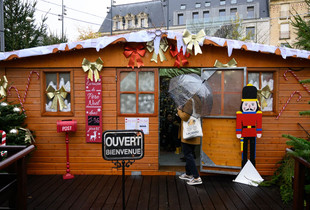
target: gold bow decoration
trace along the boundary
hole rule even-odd
[[[82,63],[82,67],[85,73],[86,72],[88,71],[88,78],[92,81],[93,81],[93,77],[95,78],[95,82],[97,82],[98,81],[100,77],[99,78],[99,73],[101,70],[103,66],[103,62],[100,57],[94,62],[91,62],[84,58]]]
[[[55,90],[50,84],[46,90],[47,94],[46,92],[47,97],[51,100],[53,99],[52,104],[50,108],[54,110],[57,110],[57,105],[59,101],[59,105],[61,111],[62,110],[67,107],[64,102],[64,100],[67,96],[68,93],[67,92],[64,87],[63,85],[59,90]]]
[[[258,89],[257,96],[259,101],[260,101],[262,108],[262,109],[268,106],[267,101],[266,99],[270,98],[270,97],[272,93],[270,88],[267,84],[263,89],[259,90]]]
[[[162,38],[160,41],[159,50],[158,55],[159,53],[160,61],[162,62],[167,60],[165,56],[164,52],[166,52],[169,47],[168,42],[166,38]],[[154,39],[153,41],[147,42],[146,47],[149,52],[153,52],[153,54],[151,60],[152,61],[156,62],[157,64],[158,56],[155,52],[154,47]]]
[[[193,48],[194,46],[195,54],[195,55],[200,54],[202,54],[201,47],[200,49],[199,43],[204,41],[206,35],[203,29],[196,34],[192,34],[187,30],[184,31],[183,36],[183,42],[187,45],[187,49],[190,50],[194,49]]]
[[[1,78],[0,81],[0,98],[5,97],[6,97],[6,90],[8,85],[8,81],[6,77],[7,76],[3,76],[2,80]]]
[[[237,63],[235,59],[234,58],[232,59],[226,64],[221,63],[220,61],[216,60],[214,66],[218,68],[224,68],[222,67],[228,68],[226,67],[230,68],[233,67],[237,67]]]
[[[25,143],[30,144],[35,143],[35,140],[30,130],[25,128],[19,127],[18,129],[25,131]]]

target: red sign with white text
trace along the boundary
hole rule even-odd
[[[95,82],[95,80],[92,81],[88,79],[87,75],[86,74],[85,81],[85,100],[86,130],[85,128],[86,134],[86,142],[89,143],[101,143],[102,141],[102,136],[101,138],[102,130],[102,82],[101,75],[97,82]]]

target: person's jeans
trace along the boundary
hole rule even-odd
[[[188,175],[193,175],[194,178],[198,178],[199,176],[198,170],[197,169],[194,157],[195,147],[195,145],[188,144],[186,143],[182,143],[182,147],[185,159],[186,159],[186,165],[185,167],[187,176]]]

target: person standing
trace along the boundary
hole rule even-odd
[[[183,136],[183,125],[182,127],[183,122],[181,122],[181,131],[180,129],[182,148],[183,152],[186,163],[185,169],[186,171],[185,173],[179,176],[179,178],[183,180],[187,180],[187,184],[190,185],[195,185],[202,184],[202,180],[199,174],[195,161],[194,155],[195,151],[195,147],[196,145],[200,145],[200,137],[197,137],[189,139],[184,139]],[[180,109],[178,109],[178,115],[181,119],[183,121],[188,121],[191,115],[185,112]]]

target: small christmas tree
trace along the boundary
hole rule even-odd
[[[26,129],[23,128],[26,126],[24,123],[26,117],[25,113],[21,110],[20,105],[10,104],[8,102],[4,101],[0,103],[0,130],[1,130],[5,131],[6,135],[6,144],[9,145],[27,145],[31,144],[31,138],[28,133]]]

